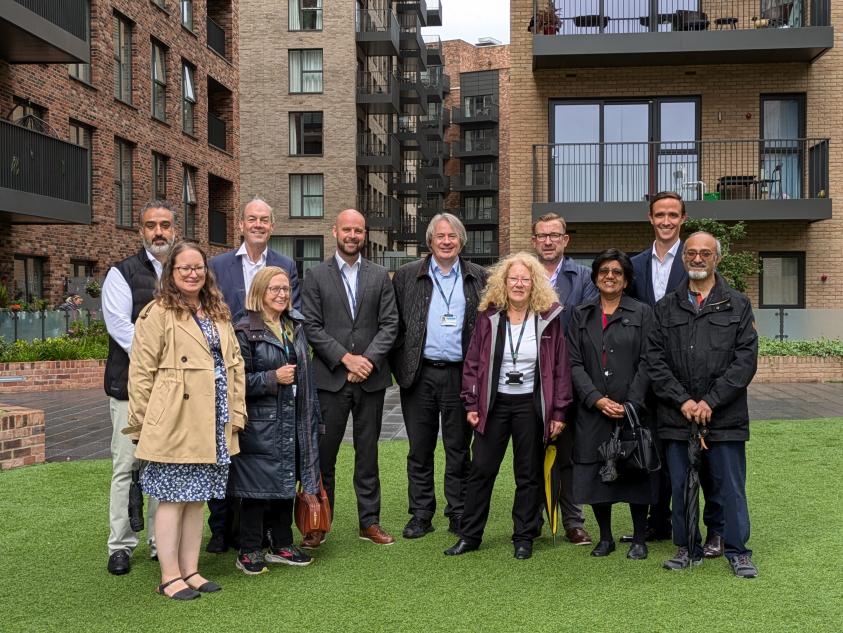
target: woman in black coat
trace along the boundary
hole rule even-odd
[[[616,425],[625,421],[623,403],[631,403],[645,426],[649,425],[643,410],[649,387],[645,364],[647,338],[653,322],[651,308],[627,296],[623,291],[633,283],[633,269],[629,258],[622,250],[610,249],[597,256],[592,265],[592,279],[600,292],[597,298],[576,308],[568,332],[572,378],[578,404],[574,425],[573,474],[575,502],[591,504],[600,529],[600,541],[592,552],[592,556],[606,556],[616,549],[611,529],[611,505],[620,501],[630,504],[634,530],[633,543],[627,555],[631,559],[647,558],[647,547],[645,543],[647,505],[655,500],[658,481],[654,475],[627,476],[623,473],[612,483],[602,483],[599,471],[603,464],[597,448],[612,436]]]
[[[291,527],[297,480],[301,482],[304,493],[315,494],[319,493],[318,430],[321,418],[301,315],[291,307],[290,279],[282,268],[266,267],[254,277],[246,302],[247,314],[235,327],[245,367],[247,423],[240,435],[240,453],[232,461],[228,493],[241,499],[240,522],[240,550],[236,566],[247,574],[252,575],[267,572],[266,562],[303,566],[311,562],[312,558],[294,545]],[[266,555],[262,549],[262,540],[267,528],[272,530],[272,544]]]

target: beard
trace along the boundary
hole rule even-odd
[[[709,275],[708,271],[704,269],[690,269],[688,273],[689,278],[693,280],[697,280],[697,281],[706,279]]]
[[[174,237],[169,240],[165,240],[165,244],[156,244],[152,242],[148,242],[145,238],[143,241],[146,249],[155,256],[168,254],[174,243],[175,239]]]
[[[348,242],[337,240],[337,248],[342,252],[350,256],[354,256],[358,254],[362,250],[363,244],[362,239],[356,243]]]

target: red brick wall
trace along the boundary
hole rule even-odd
[[[105,360],[74,360],[72,361],[49,361],[18,363],[0,363],[0,378],[17,377],[24,377],[22,382],[0,382],[0,394],[22,392],[68,390],[102,388]]]
[[[44,411],[0,404],[0,471],[26,465],[41,463],[45,462],[45,440]]]
[[[801,383],[840,381],[843,376],[843,357],[804,357],[782,356],[768,356],[758,358],[758,370],[754,379],[754,383],[780,383],[803,382]]]

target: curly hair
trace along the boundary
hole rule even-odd
[[[192,309],[185,300],[174,282],[174,264],[177,257],[180,253],[190,250],[198,252],[202,257],[205,268],[205,282],[199,293],[200,304],[203,311],[215,321],[231,321],[230,311],[217,284],[215,277],[209,266],[206,254],[197,244],[192,242],[183,241],[178,243],[173,247],[165,264],[155,295],[159,303],[166,309],[175,311],[178,318],[183,318],[192,313]]]
[[[500,261],[492,268],[478,308],[481,311],[493,307],[503,310],[508,309],[507,283],[506,278],[511,267],[517,263],[521,264],[529,270],[531,281],[531,290],[529,298],[529,310],[536,313],[546,312],[554,303],[558,302],[558,296],[548,280],[545,270],[533,253],[521,252],[508,256]]]

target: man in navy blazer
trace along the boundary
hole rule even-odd
[[[270,249],[268,243],[274,227],[275,217],[272,208],[261,198],[255,197],[244,206],[237,224],[244,239],[239,249],[222,254],[211,259],[209,263],[235,323],[245,314],[245,299],[255,275],[265,266],[274,266],[284,269],[288,274],[292,290],[293,306],[300,310],[299,284],[295,261]],[[219,500],[209,500],[208,505],[210,512],[208,523],[212,533],[206,551],[213,553],[223,553],[232,545],[235,505],[231,498]]]

